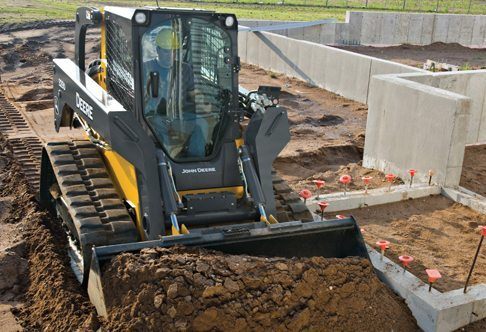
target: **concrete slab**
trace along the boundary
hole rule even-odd
[[[449,18],[447,30],[447,37],[446,42],[449,43],[455,43],[459,42],[460,38],[460,36],[462,21],[464,19],[463,15],[450,15]]]
[[[483,45],[486,38],[486,15],[482,16],[476,16],[471,39],[471,46],[476,47]]]
[[[303,34],[304,34],[303,39],[310,42],[319,43],[320,41],[321,26],[317,25],[315,26],[308,27],[304,29]]]
[[[341,23],[329,23],[331,24],[321,25],[320,39],[319,43],[322,44],[335,44],[336,42],[336,25],[343,24]]]
[[[411,23],[412,16],[416,16],[412,14],[399,14],[398,16],[397,14],[397,19],[394,30],[393,31],[393,44],[402,44],[405,42],[403,41],[408,41],[409,32]]]
[[[367,195],[364,191],[365,190],[348,192],[345,196],[343,192],[321,195],[318,201],[315,196],[307,200],[307,205],[311,211],[319,211],[317,203],[319,201],[326,201],[330,204],[326,211],[327,212],[335,212],[360,208],[367,206],[372,206],[398,202],[404,200],[413,199],[430,196],[431,195],[439,195],[441,192],[441,187],[434,185],[430,186],[424,183],[416,183],[410,189],[409,185],[392,186],[391,191],[388,191],[388,188],[381,188],[369,190]]]
[[[450,16],[452,15],[434,15],[434,21],[432,37],[432,42],[447,42],[448,28],[449,30],[450,20]]]

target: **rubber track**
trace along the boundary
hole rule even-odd
[[[0,130],[3,134],[26,133],[31,132],[31,130],[25,119],[22,115],[12,103],[10,103],[4,95],[0,93]]]
[[[37,194],[39,190],[40,169],[39,165],[41,164],[42,142],[36,137],[24,137],[18,138],[7,139],[12,149],[14,158],[18,162],[25,177],[29,185],[29,191],[33,194]]]
[[[276,201],[277,213],[276,219],[281,222],[298,220],[305,221],[313,221],[313,216],[298,194],[294,192],[287,182],[277,175],[274,170],[272,173],[273,187]]]
[[[97,149],[91,142],[84,140],[77,141],[48,143],[46,147],[56,179],[72,220],[71,232],[75,232],[76,238],[80,243],[84,253],[91,248],[91,245],[106,245],[133,242],[137,241],[137,233],[135,225],[128,213],[114,186]]]

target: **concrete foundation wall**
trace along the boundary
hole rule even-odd
[[[407,79],[413,81],[460,94],[471,98],[469,123],[467,133],[466,144],[486,143],[486,70],[480,70],[478,71],[469,71],[437,73],[422,75],[403,75],[402,77]]]
[[[374,75],[396,73],[426,73],[423,70],[389,61],[383,60],[314,43],[285,37],[277,34],[266,32],[240,32],[238,44],[241,61],[258,66],[265,69],[281,73],[301,79],[309,83],[354,100],[366,103],[368,99],[368,93],[371,77]]]
[[[429,14],[421,13],[366,12],[347,11],[345,23],[332,22],[298,29],[285,29],[274,32],[285,36],[323,44],[368,45],[394,45],[403,44],[426,45],[436,42],[453,43],[458,43],[464,46],[482,48],[486,47],[486,15]],[[273,21],[263,21],[262,25],[271,25]]]
[[[367,122],[363,166],[394,173],[404,178],[408,177],[407,171],[412,168],[417,169],[418,173],[417,179],[425,180],[429,169],[435,170],[434,183],[454,187],[459,185],[462,168],[465,146],[467,141],[471,112],[471,98],[435,87],[410,80],[411,73],[401,75],[386,75],[376,76],[371,80],[368,104],[369,108]]]

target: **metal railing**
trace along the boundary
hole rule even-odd
[[[194,0],[189,0],[189,2],[220,3],[227,3],[261,5],[304,6],[327,7],[353,9],[368,9],[385,10],[402,11],[425,12],[451,13],[462,14],[486,14],[486,0]]]

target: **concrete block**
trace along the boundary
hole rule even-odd
[[[342,44],[346,45],[349,44],[349,30],[347,25],[345,24],[336,24],[335,27],[335,35],[336,41],[338,44]]]
[[[247,44],[246,61],[247,63],[255,65],[259,65],[258,60],[259,47],[258,46],[260,42],[260,38],[258,38],[257,34],[253,32],[248,32],[247,37],[247,41],[246,46]]]
[[[462,15],[450,15],[448,25],[446,42],[451,43],[455,43],[459,42],[461,33],[461,27],[464,16]]]
[[[394,34],[395,28],[398,22],[398,20],[401,14],[391,13],[386,13],[381,16],[383,17],[382,21],[382,25],[379,31],[380,37],[379,35],[379,40],[378,44],[383,45],[390,45],[394,44],[395,39]]]
[[[321,46],[314,43],[308,42],[301,42],[298,48],[298,60],[296,63],[295,70],[299,77],[307,82],[311,84],[316,85],[315,76],[315,67],[314,63],[315,59],[313,57],[315,53],[313,50],[317,48],[322,49]]]
[[[422,45],[427,45],[432,43],[434,30],[435,19],[435,15],[433,14],[425,14],[423,15],[422,24],[422,30],[421,34],[420,43]]]
[[[304,28],[291,28],[293,29],[288,29],[288,31],[287,36],[290,38],[301,40],[305,39],[304,38]]]
[[[238,35],[238,57],[239,55],[241,61],[243,62],[247,62],[247,53],[246,55],[247,49],[247,44],[248,32],[239,32]]]
[[[367,14],[363,16],[363,21],[361,33],[361,44],[367,45],[379,44],[381,39],[381,31],[382,26],[383,14],[381,13],[372,12]]]
[[[471,44],[473,32],[474,25],[477,17],[473,16],[463,15],[461,20],[461,24],[460,29],[459,38],[457,42],[465,46],[470,46]]]
[[[471,98],[470,113],[469,125],[467,131],[467,144],[473,144],[479,142],[480,131],[483,129],[480,127],[486,125],[482,121],[483,116],[486,111],[485,97],[486,95],[486,70],[482,73],[472,74],[464,74],[463,76],[467,77],[467,83],[464,94]]]
[[[336,43],[335,30],[336,30],[335,26],[338,24],[343,24],[341,23],[332,23],[328,24],[324,24],[320,25],[321,30],[320,33],[320,39],[319,43],[322,44],[334,44]]]
[[[485,144],[486,144],[486,92],[485,90],[483,102],[483,107],[481,112],[481,116],[480,125],[478,131],[478,136],[477,141],[478,143],[481,142]]]
[[[475,16],[475,18],[472,35],[471,40],[471,46],[476,47],[486,47],[486,41],[485,43],[486,35],[486,15],[483,15],[479,16]]]
[[[321,26],[319,25],[314,25],[316,26],[305,27],[304,30],[304,34],[303,39],[307,41],[316,43],[320,43],[320,38]]]
[[[424,15],[418,14],[411,14],[410,16],[410,20],[407,39],[407,43],[414,45],[420,45],[421,43],[422,32],[422,28],[424,17]]]
[[[328,52],[326,47],[314,47],[311,52],[312,52],[311,56],[313,60],[312,63],[311,72],[314,79],[315,84],[321,88],[325,88],[327,75],[326,67],[327,57]]]
[[[408,42],[408,36],[410,28],[411,18],[411,17],[416,15],[410,14],[399,14],[397,15],[397,19],[393,33],[393,39],[392,43],[395,44],[403,44]]]
[[[438,42],[447,42],[447,39],[448,31],[450,23],[451,15],[437,14],[435,16],[434,14],[435,19],[434,21],[432,38],[431,42],[433,43]]]
[[[353,44],[360,44],[362,26],[363,24],[363,19],[364,13],[362,12],[354,12],[352,13],[354,14],[350,15],[349,20],[346,25],[348,30],[348,37],[349,41]]]
[[[461,95],[416,83],[400,78],[400,75],[373,76],[370,86],[368,101],[369,106],[364,155],[364,166],[387,172],[392,172],[400,174],[410,168],[425,169],[433,169],[437,171],[436,180],[440,184],[458,181],[455,176],[457,171],[455,167],[463,165],[459,158],[463,158],[468,116],[467,110],[469,99]]]

